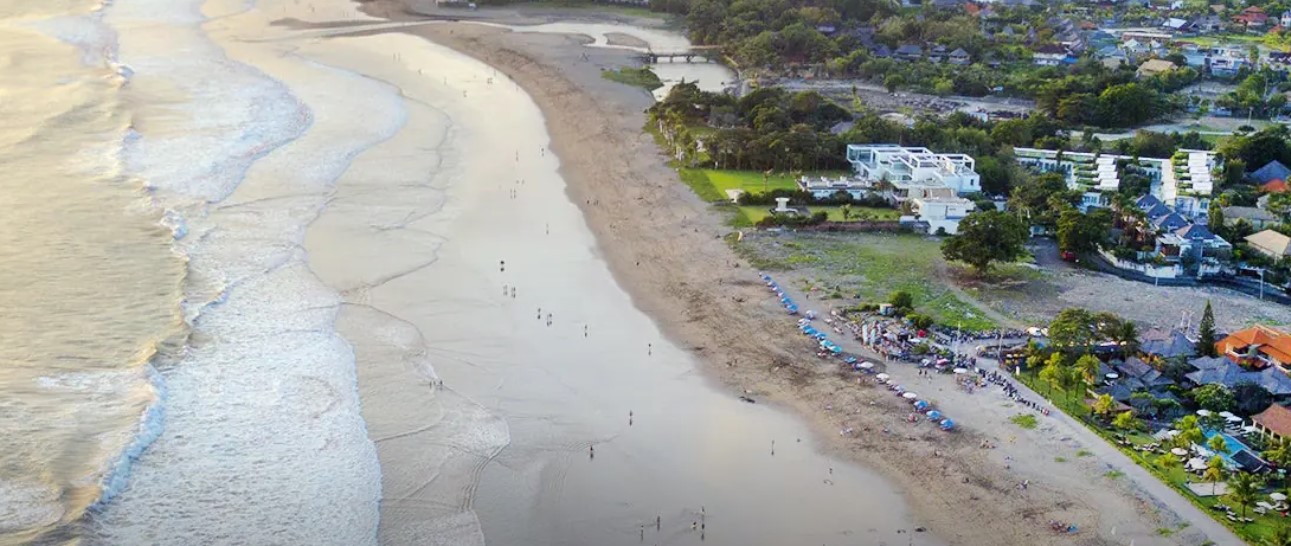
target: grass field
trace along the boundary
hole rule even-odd
[[[795,177],[784,173],[777,173],[764,177],[764,172],[748,170],[679,169],[683,180],[703,199],[713,201],[729,199],[725,190],[738,189],[751,193],[761,193],[777,189],[794,190],[798,187]],[[837,170],[819,173],[808,173],[808,176],[838,176],[845,173]]]
[[[802,271],[809,284],[821,288],[827,293],[871,303],[885,302],[894,291],[908,291],[914,298],[916,311],[930,316],[940,324],[972,331],[993,329],[997,325],[972,305],[960,299],[947,285],[940,270],[946,265],[937,239],[914,235],[856,233],[847,235],[801,234],[790,236],[770,236],[748,237],[740,246],[747,246],[755,266]]]
[[[657,75],[647,67],[643,68],[621,67],[620,68],[611,70],[602,70],[601,74],[603,78],[620,83],[643,88],[650,91],[663,87],[663,83]]]
[[[812,213],[823,211],[827,213],[829,221],[838,222],[867,220],[884,221],[894,221],[899,219],[901,213],[894,209],[873,208],[853,206],[849,217],[845,219],[843,215],[843,209],[838,206],[813,206],[806,208]],[[771,206],[757,206],[737,206],[739,213],[734,224],[738,227],[752,226],[762,219],[771,215]]]

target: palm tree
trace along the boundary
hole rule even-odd
[[[1207,463],[1207,467],[1202,476],[1203,480],[1212,483],[1212,496],[1214,495],[1217,487],[1217,482],[1223,480],[1225,465],[1223,459],[1218,456],[1213,456]]]
[[[1220,435],[1216,434],[1209,439],[1206,443],[1206,447],[1217,455],[1219,454],[1226,453],[1228,447],[1226,442]]]
[[[1120,323],[1115,334],[1115,339],[1119,344],[1123,354],[1127,357],[1138,352],[1139,345],[1137,327],[1133,322],[1127,320]]]
[[[1165,470],[1169,470],[1178,466],[1182,463],[1170,453],[1165,453],[1156,457],[1154,461],[1156,465]]]
[[[1091,355],[1085,355],[1078,358],[1075,364],[1078,369],[1085,383],[1091,387],[1100,379],[1101,363],[1098,358]]]
[[[1229,495],[1233,501],[1241,507],[1241,513],[1243,518],[1245,518],[1247,508],[1256,502],[1263,485],[1257,477],[1252,474],[1245,472],[1238,472],[1228,481],[1229,489]]]
[[[1105,420],[1115,407],[1115,400],[1108,394],[1102,394],[1096,397],[1092,405],[1092,411]]]

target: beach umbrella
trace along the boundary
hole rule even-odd
[[[907,392],[902,395],[905,399],[913,400],[918,398],[918,394],[911,392]]]
[[[827,335],[825,333],[821,332],[817,332],[815,335],[816,339],[823,340],[827,339]]]
[[[1113,381],[1119,378],[1119,374],[1115,373],[1108,373],[1104,375],[1106,379],[1109,380]]]
[[[788,313],[792,315],[797,313],[799,308],[795,305],[790,305],[786,306]]]
[[[921,411],[929,407],[929,402],[922,400],[914,402],[914,406],[916,409]]]
[[[955,424],[951,419],[943,419],[940,424],[943,430],[950,430],[954,428]]]
[[[783,304],[789,304],[791,301],[788,297],[784,297],[782,296],[779,301]]]
[[[1171,453],[1177,456],[1186,456],[1187,454],[1187,450],[1180,448],[1176,447],[1176,448],[1171,449]]]
[[[1212,413],[1211,411],[1204,409],[1200,409],[1196,411],[1197,416],[1198,415],[1204,417],[1210,416]]]
[[[1281,502],[1282,501],[1286,501],[1288,497],[1282,493],[1276,492],[1269,495],[1272,500]]]
[[[768,275],[764,273],[762,275],[761,273],[761,278],[765,281],[770,281],[771,279],[772,278]]]
[[[881,381],[885,381],[889,379],[890,378],[889,374],[884,373],[880,373],[876,375],[876,378]]]
[[[1232,423],[1240,423],[1244,420],[1242,418],[1234,415],[1230,415],[1226,417],[1227,422]]]
[[[866,361],[867,362],[861,362],[859,365],[860,368],[865,369],[872,369],[874,366],[874,364],[870,362]]]
[[[965,368],[954,368],[953,373],[958,374],[965,374],[969,371]]]
[[[935,421],[941,419],[943,415],[942,413],[936,410],[932,410],[927,413],[927,416],[931,419]]]
[[[1234,417],[1235,415],[1229,411],[1221,411],[1217,413],[1219,416],[1227,419],[1228,418]]]
[[[838,354],[842,352],[842,348],[840,346],[836,345],[832,345],[830,348],[831,352]]]

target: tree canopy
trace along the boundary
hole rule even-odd
[[[960,222],[958,233],[942,242],[942,252],[947,259],[961,261],[970,265],[980,274],[987,273],[994,262],[1010,262],[1022,257],[1025,253],[1024,245],[1027,235],[1026,227],[1011,213],[991,210],[971,213]]]

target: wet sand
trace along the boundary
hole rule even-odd
[[[461,24],[423,26],[405,29],[484,60],[519,81],[544,111],[573,201],[579,203],[612,271],[632,296],[634,304],[654,319],[666,335],[700,358],[706,370],[736,393],[743,390],[784,405],[809,418],[829,453],[843,454],[894,479],[922,521],[952,544],[1199,544],[1205,539],[1191,527],[1166,538],[1156,529],[1184,524],[1160,501],[1144,494],[1134,483],[1099,477],[1110,464],[1098,459],[1072,466],[1054,459],[1055,446],[1072,446],[1070,426],[1057,423],[1034,433],[1020,434],[1006,419],[1015,412],[1008,403],[979,397],[949,410],[963,417],[964,430],[954,435],[904,426],[906,406],[883,391],[860,386],[809,356],[810,350],[754,277],[720,238],[728,232],[664,165],[652,141],[638,131],[649,101],[633,90],[602,81],[598,70],[632,62],[627,57],[595,52],[589,61],[582,61],[584,37],[541,37]],[[400,3],[366,3],[367,11],[395,18],[407,17]],[[1050,519],[1076,523],[1083,530],[1077,535],[1056,535],[1047,528]],[[869,433],[846,438],[837,433],[844,426]],[[1006,447],[987,451],[977,447],[984,438]],[[874,435],[882,426],[903,431],[892,435]],[[1024,492],[1015,486],[1025,479],[1033,485]]]
[[[338,330],[354,345],[365,420],[383,466],[381,539],[382,544],[488,544],[505,545],[653,543],[668,544],[834,543],[845,540],[892,541],[916,534],[913,544],[941,544],[911,519],[898,494],[879,476],[819,453],[806,425],[768,406],[746,404],[697,375],[693,355],[673,345],[615,282],[578,207],[571,202],[538,107],[513,82],[476,61],[405,34],[367,34],[330,40],[327,61],[397,85],[409,101],[407,124],[398,135],[356,159],[306,238],[312,268],[347,301],[338,317]],[[394,64],[373,52],[399,51]]]

